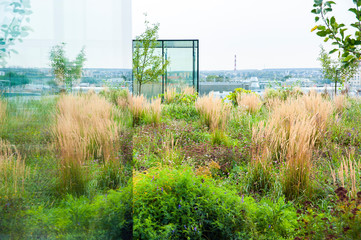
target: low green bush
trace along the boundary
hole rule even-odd
[[[173,104],[168,104],[164,106],[163,112],[163,116],[164,115],[172,119],[184,120],[188,122],[194,121],[198,119],[199,119],[199,114],[194,105],[195,104],[190,105],[186,104],[177,104],[171,103]]]
[[[274,204],[269,200],[265,200],[259,204],[250,197],[239,196],[236,192],[226,187],[217,186],[216,181],[206,177],[196,176],[190,167],[180,167],[179,169],[163,168],[153,168],[146,172],[135,174],[133,187],[134,233],[134,239],[261,239],[279,239],[292,236],[296,221],[296,211],[288,204],[284,204],[283,198]]]
[[[164,98],[164,94],[160,94],[159,97],[164,99],[164,100],[164,103],[167,104],[182,104],[189,105],[194,103],[198,96],[198,93],[196,92],[192,94],[180,93],[176,93],[172,99],[168,100],[165,99]]]
[[[246,90],[242,88],[236,88],[236,89],[225,97],[226,100],[230,101],[233,105],[237,106],[237,96],[241,94],[249,94],[253,92],[250,90]]]
[[[99,195],[92,201],[83,196],[78,198],[68,195],[58,206],[51,208],[47,208],[43,206],[33,208],[33,209],[26,211],[27,225],[26,223],[27,237],[37,239],[90,239],[130,239],[132,236],[132,202],[131,185],[118,191],[110,190],[107,194]]]

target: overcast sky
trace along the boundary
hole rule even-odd
[[[314,14],[310,14],[314,0],[259,0],[255,1],[245,0],[132,0],[133,38],[144,31],[144,13],[148,13],[148,19],[151,23],[160,22],[160,28],[159,37],[165,39],[200,39],[200,70],[232,70],[234,66],[234,55],[237,54],[237,69],[291,68],[321,67],[317,59],[319,52],[319,46],[323,43],[322,39],[310,31],[315,25]],[[341,21],[348,22],[353,19],[352,13],[347,13],[347,9],[352,5],[352,0],[336,0],[337,6],[335,13]]]

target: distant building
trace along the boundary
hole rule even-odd
[[[5,72],[4,71],[0,71],[0,76],[5,76]]]
[[[360,65],[357,72],[356,73],[348,82],[349,83],[350,87],[355,88],[361,88],[361,65]]]
[[[307,78],[290,78],[285,81],[286,86],[287,85],[294,85],[307,86],[305,87],[310,86],[314,84],[314,82]]]
[[[251,77],[250,82],[250,89],[255,90],[253,89],[258,89],[260,88],[259,81],[257,77]]]

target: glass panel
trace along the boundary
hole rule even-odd
[[[192,86],[197,90],[199,70],[198,69],[198,41],[192,40],[158,40],[157,49],[156,49],[158,54],[163,54],[164,59],[170,61],[164,76],[164,84],[161,78],[155,83],[147,84],[141,87],[141,93],[149,98],[157,96],[165,90],[171,88],[175,88],[179,92],[183,87]],[[139,87],[136,82],[133,82],[133,93],[138,94]],[[136,46],[142,47],[140,42],[133,40],[133,51]],[[162,46],[164,46],[163,53],[162,50]],[[194,43],[196,47],[193,47]]]
[[[165,54],[166,58],[170,61],[167,71],[167,88],[175,88],[178,90],[187,86],[193,86],[193,73],[194,75],[193,66],[193,48],[165,48]],[[188,44],[192,44],[192,40],[186,43]],[[166,45],[171,45],[168,41]]]
[[[50,66],[49,54],[52,47],[61,43],[66,43],[65,54],[71,61],[75,59],[83,46],[85,47],[86,58],[81,79],[77,79],[73,84],[74,91],[86,91],[91,88],[98,92],[104,85],[119,85],[124,87],[131,84],[131,0],[106,0],[102,1],[92,0],[81,0],[77,1],[67,0],[60,1],[56,0],[25,0],[20,2],[27,6],[26,10],[33,11],[28,15],[22,16],[14,14],[10,3],[19,1],[11,0],[0,4],[0,26],[9,25],[13,19],[22,19],[22,21],[15,21],[19,27],[32,28],[20,35],[21,42],[17,39],[14,46],[9,50],[16,50],[18,54],[11,52],[10,57],[6,57],[6,65],[0,68],[0,92],[6,82],[10,80],[10,87],[6,89],[5,96],[38,96],[57,93],[61,87],[54,79]],[[0,39],[3,37],[1,30]]]

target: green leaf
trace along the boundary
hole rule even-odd
[[[334,52],[338,51],[338,49],[334,49],[330,51],[329,54],[333,54]]]
[[[347,57],[343,59],[343,62],[348,62],[354,58],[354,56],[352,55],[348,55]]]
[[[324,31],[320,31],[316,33],[318,36],[324,37],[328,34]]]

